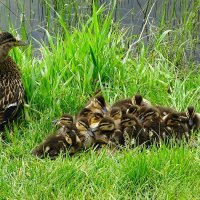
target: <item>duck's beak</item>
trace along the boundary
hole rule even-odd
[[[107,108],[105,107],[104,106],[102,110],[104,114],[108,112]]]
[[[193,121],[190,117],[189,121],[189,125],[192,126],[193,126]]]
[[[22,40],[18,40],[15,42],[15,46],[25,46],[29,44],[26,42],[20,41]]]
[[[144,121],[144,116],[139,116],[138,118],[140,123],[143,123]]]
[[[55,120],[54,121],[53,119],[52,124],[55,125],[57,124],[59,120],[57,119]]]

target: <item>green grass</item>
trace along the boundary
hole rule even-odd
[[[199,5],[190,12],[185,14],[187,19],[172,29],[168,24],[163,22],[161,27],[152,26],[150,30],[151,34],[150,42],[145,45],[141,39],[126,58],[127,52],[126,44],[131,41],[126,36],[126,31],[119,28],[118,24],[112,23],[112,13],[106,17],[103,13],[104,7],[97,9],[93,6],[93,15],[76,27],[69,29],[65,25],[65,18],[57,12],[58,19],[56,23],[60,25],[57,31],[50,34],[47,30],[48,44],[41,44],[40,50],[42,59],[34,58],[31,45],[25,49],[15,49],[10,54],[20,66],[28,100],[24,116],[14,124],[12,134],[7,130],[7,142],[0,142],[0,189],[1,199],[200,199],[200,147],[195,148],[188,145],[182,145],[171,148],[163,146],[159,149],[144,150],[138,149],[128,149],[111,155],[107,149],[97,152],[90,151],[80,153],[71,158],[60,156],[55,162],[48,159],[40,160],[31,155],[32,149],[43,140],[46,136],[54,131],[50,121],[65,113],[75,114],[84,106],[88,99],[97,89],[101,88],[107,101],[111,104],[118,99],[133,95],[139,92],[153,103],[170,106],[182,111],[189,105],[194,105],[200,113],[200,80],[199,65],[190,56],[186,57],[185,52],[194,48],[197,43],[197,24],[196,11]],[[109,85],[105,89],[104,84]]]

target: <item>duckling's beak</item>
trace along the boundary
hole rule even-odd
[[[193,121],[190,117],[188,124],[189,123],[190,126],[193,126]]]
[[[90,126],[89,131],[93,132],[97,131],[99,127],[97,126],[93,127],[91,127]]]
[[[59,120],[57,119],[55,120],[53,120],[52,123],[53,125],[57,124]]]
[[[15,42],[15,46],[25,46],[29,44],[26,42],[20,41],[22,40],[18,40]]]
[[[93,129],[97,127],[98,127],[99,123],[99,122],[95,123],[92,123],[90,126],[91,129]]]
[[[102,110],[104,114],[108,112],[106,106],[105,108],[104,106]]]
[[[139,116],[138,118],[140,123],[143,123],[144,121],[144,116]]]
[[[93,132],[89,127],[88,132],[88,133],[91,137],[95,137]]]

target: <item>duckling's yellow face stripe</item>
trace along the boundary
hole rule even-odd
[[[68,136],[70,135],[66,135],[65,137],[65,141],[66,140],[68,144],[72,145],[72,139]]]

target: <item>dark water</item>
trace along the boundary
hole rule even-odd
[[[70,16],[70,20],[66,18],[66,22],[70,25],[75,25],[78,17],[83,16],[83,17],[91,13],[92,0],[62,0],[58,1],[54,0],[0,0],[0,30],[8,30],[11,28],[16,30],[20,34],[25,34],[29,40],[32,39],[34,46],[37,47],[38,43],[34,40],[41,41],[46,41],[46,35],[44,29],[51,30],[51,22],[57,17],[55,11],[61,11],[69,12],[70,8],[72,9]],[[152,0],[118,0],[116,6],[114,16],[114,20],[121,22],[122,26],[129,27],[131,35],[138,35],[141,31],[150,10],[154,1]],[[174,25],[178,22],[182,20],[184,16],[184,12],[190,10],[196,0],[157,0],[153,7],[148,19],[148,22],[143,35],[148,35],[148,24],[158,24],[164,11],[165,13],[165,20]],[[200,44],[194,52],[196,60],[200,63],[200,56],[198,55],[200,47]],[[109,7],[111,0],[100,0],[96,1],[101,5],[105,3]]]

